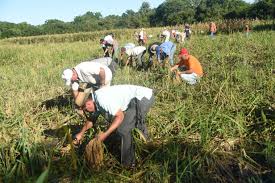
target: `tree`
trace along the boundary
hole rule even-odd
[[[150,4],[147,2],[143,2],[138,12],[137,13],[137,17],[138,15],[140,27],[149,27],[150,25],[150,16],[153,15],[154,11],[150,8]]]
[[[253,4],[252,5],[248,11],[248,16],[251,18],[267,19],[274,18],[274,11],[272,7],[273,5],[274,7],[274,0],[272,3],[272,0],[261,0]]]
[[[248,7],[249,9],[249,4],[241,0],[236,0],[232,1],[229,1],[227,7],[227,12],[224,16],[224,18],[229,19],[241,18],[245,18],[247,17]]]
[[[52,20],[47,20],[42,26],[44,33],[49,34],[59,34],[63,33],[70,32],[71,26],[70,28],[70,24],[64,22],[56,19],[50,19]]]
[[[187,22],[192,23],[195,19],[194,20],[195,13],[194,6],[197,6],[199,1],[181,0],[168,0],[163,3],[156,9],[155,16],[151,18],[151,23],[155,25],[159,25],[163,26],[170,25],[183,24],[181,23]]]
[[[72,24],[74,25],[74,29],[78,31],[89,31],[100,30],[100,26],[98,24],[102,18],[102,17],[101,13],[97,12],[96,13],[90,12],[88,11],[87,13],[81,16],[78,16],[74,18],[74,20]]]

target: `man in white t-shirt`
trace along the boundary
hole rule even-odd
[[[138,42],[140,46],[141,46],[145,44],[147,39],[146,33],[145,32],[143,27],[138,35],[138,39],[139,37]]]
[[[139,68],[143,68],[145,66],[144,59],[144,55],[146,52],[146,47],[142,46],[135,46],[137,47],[127,49],[124,47],[121,48],[121,55],[123,56],[125,52],[127,56],[128,57],[126,62],[125,64],[126,66],[130,63],[128,62],[135,62],[133,61],[137,60],[138,66]]]
[[[103,56],[106,57],[114,57],[117,51],[118,51],[118,47],[119,47],[118,43],[115,39],[113,34],[112,33],[106,36],[102,39],[100,39],[100,43],[102,47],[104,52]]]
[[[85,98],[91,89],[97,89],[106,86],[110,86],[112,78],[112,73],[110,69],[105,65],[95,62],[83,62],[71,69],[65,69],[62,74],[62,79],[64,79],[67,86],[71,86],[72,89],[75,102],[80,107],[83,103],[84,98]],[[81,83],[81,88],[80,86]]]
[[[96,121],[100,114],[108,118],[107,120],[111,122],[107,130],[96,137],[100,140],[103,141],[116,131],[121,138],[121,163],[126,166],[132,166],[135,162],[135,154],[134,149],[133,138],[131,133],[134,128],[138,128],[142,132],[145,139],[148,138],[148,133],[147,128],[145,122],[146,115],[149,111],[150,107],[152,106],[154,101],[154,97],[152,89],[140,86],[130,85],[113,85],[115,86],[105,87],[100,89],[96,91],[92,95],[85,103],[85,110],[93,114],[87,119],[87,120],[82,129],[75,137],[74,142],[79,142],[82,138],[86,131],[91,128]]]
[[[170,38],[170,31],[166,29],[162,32],[161,36],[164,38],[164,42],[168,42]]]

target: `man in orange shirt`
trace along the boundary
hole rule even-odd
[[[171,71],[176,73],[176,75],[181,77],[181,79],[192,85],[197,83],[198,80],[201,76],[202,78],[203,72],[202,67],[198,59],[188,53],[187,49],[184,48],[180,50],[179,56],[179,60],[180,60],[176,65],[171,68]],[[184,70],[182,69],[183,67],[184,69]]]
[[[211,22],[210,25],[210,34],[211,38],[214,38],[214,34],[217,32],[217,28],[215,23],[213,22]]]

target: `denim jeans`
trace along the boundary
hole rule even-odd
[[[174,60],[173,60],[176,49],[176,45],[174,44],[171,49],[169,57],[169,61],[171,66],[175,65],[174,64]]]

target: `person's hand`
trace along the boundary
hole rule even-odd
[[[96,139],[97,139],[103,142],[108,136],[107,137],[106,133],[102,132],[104,133],[98,133],[100,134],[96,135]]]

